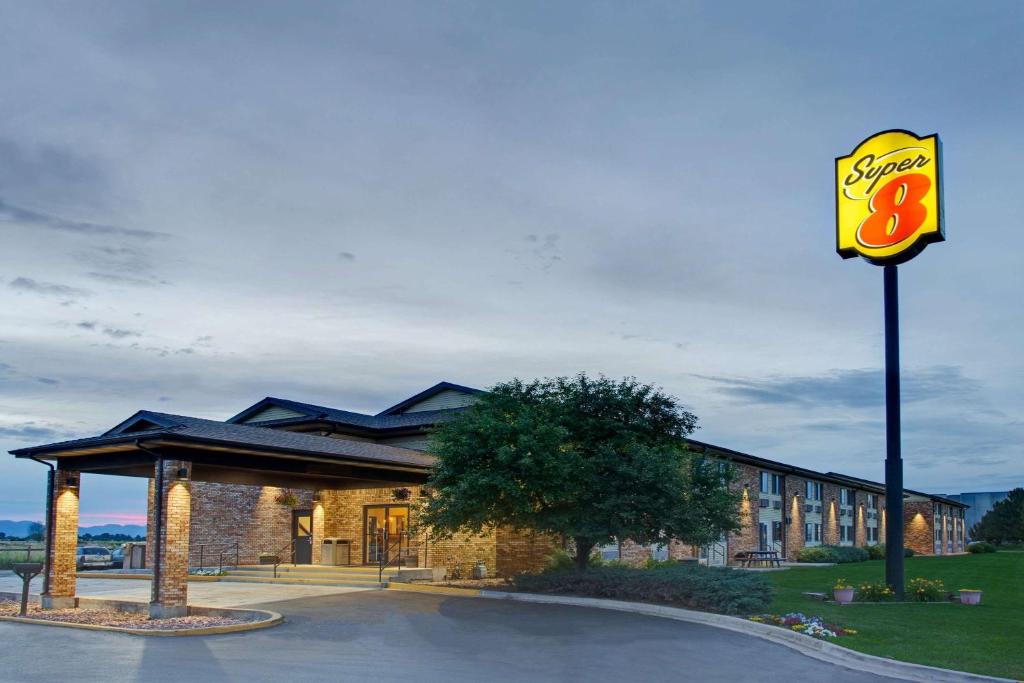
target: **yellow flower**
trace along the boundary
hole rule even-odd
[[[856,635],[857,633],[857,631],[853,629],[845,629],[845,633],[849,635]]]

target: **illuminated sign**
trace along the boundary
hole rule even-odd
[[[836,206],[837,252],[844,258],[860,256],[877,265],[892,265],[906,262],[921,252],[928,243],[944,241],[941,194],[941,144],[937,134],[921,138],[908,131],[890,129],[863,140],[849,155],[836,158]]]

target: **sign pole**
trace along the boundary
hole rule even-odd
[[[904,596],[904,563],[903,492],[903,467],[901,453],[900,398],[899,340],[898,289],[898,274],[896,265],[884,265],[884,300],[886,419],[886,463],[885,467],[886,499],[886,583],[894,590],[896,600],[902,600]]]

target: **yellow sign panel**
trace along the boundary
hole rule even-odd
[[[890,130],[871,136],[858,145],[850,155],[836,158],[836,203],[837,251],[844,258],[860,256],[877,265],[898,264],[914,258],[928,243],[944,241],[941,196],[941,144],[937,134],[921,138],[908,131]]]

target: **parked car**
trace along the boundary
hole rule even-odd
[[[107,548],[100,546],[82,546],[77,549],[76,566],[78,570],[88,569],[107,568],[111,567],[112,563],[112,557],[110,552]]]
[[[113,568],[123,568],[124,564],[124,553],[125,549],[123,545],[115,549],[111,553],[111,562]]]

